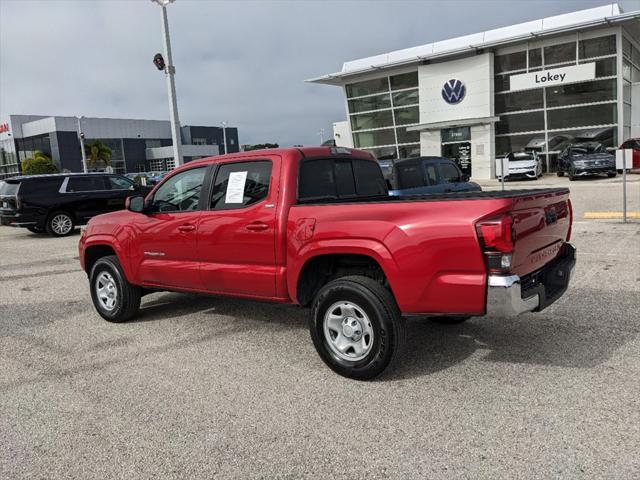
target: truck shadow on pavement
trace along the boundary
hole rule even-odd
[[[407,324],[407,340],[405,352],[395,369],[381,378],[388,381],[431,374],[456,366],[472,356],[480,356],[481,361],[575,368],[591,368],[605,362],[623,345],[634,338],[638,331],[626,312],[634,311],[638,303],[635,292],[595,292],[591,295],[601,297],[596,306],[588,311],[576,308],[574,301],[568,297],[542,313],[525,315],[512,319],[485,317],[477,317],[459,325],[441,325],[425,319],[408,319]],[[308,310],[293,306],[227,298],[167,293],[163,294],[144,304],[137,321],[141,322],[183,317],[198,313],[220,317],[225,320],[225,328],[215,333],[209,332],[215,336],[254,331],[257,335],[286,330],[297,331],[296,351],[304,356],[314,351],[306,331]],[[263,348],[277,350],[281,346],[277,343],[261,342]]]

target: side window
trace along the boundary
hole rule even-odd
[[[437,172],[435,164],[427,164],[425,170],[426,170],[426,174],[429,185],[437,185],[438,181]]]
[[[114,176],[109,176],[108,179],[111,190],[132,190],[134,187],[134,183],[127,179],[122,177]]]
[[[385,180],[380,167],[378,163],[372,161],[353,159],[353,167],[355,171],[355,177],[357,184],[357,191],[359,196],[365,196],[386,195],[388,193]]]
[[[206,170],[205,166],[184,171],[172,176],[166,181],[160,185],[154,194],[151,206],[151,212],[169,212],[190,211],[197,210]]]
[[[72,193],[76,192],[80,192],[101,191],[106,189],[105,180],[103,176],[92,175],[90,176],[73,176],[69,177],[66,189],[66,192]]]
[[[217,173],[213,186],[210,207],[216,210],[242,208],[261,201],[267,197],[269,190],[272,166],[272,162],[267,160],[225,164],[221,165]]]
[[[458,170],[455,166],[449,163],[440,163],[440,168],[442,176],[444,182],[452,183],[459,182],[460,178]]]

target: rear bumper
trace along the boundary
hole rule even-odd
[[[539,270],[522,278],[516,275],[503,276],[499,275],[489,275],[488,281],[486,314],[493,316],[512,317],[527,312],[540,311],[547,307],[561,297],[567,289],[576,263],[575,257],[576,249],[570,244],[566,242],[562,254]]]
[[[21,213],[10,213],[5,210],[4,212],[0,212],[0,225],[7,226],[19,227],[23,227],[42,226],[40,220],[32,215],[25,215]]]

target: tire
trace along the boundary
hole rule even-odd
[[[119,323],[124,322],[132,318],[139,310],[141,298],[141,288],[131,284],[127,280],[116,256],[105,256],[96,261],[90,272],[90,287],[91,295],[94,306],[102,318],[110,322]],[[104,296],[100,295],[98,289],[102,289]]]
[[[558,177],[562,177],[564,176],[564,172],[562,171],[558,171],[556,172]]]
[[[471,318],[470,316],[439,316],[435,317],[429,317],[429,320],[436,323],[450,325],[463,323]]]
[[[27,227],[27,230],[33,233],[38,234],[42,234],[46,233],[46,230],[44,228],[36,226],[31,226],[33,227]]]
[[[607,175],[608,178],[613,178],[617,176],[617,172],[608,172]]]
[[[379,375],[394,364],[400,356],[404,345],[405,335],[405,322],[390,291],[374,280],[363,276],[347,276],[330,282],[320,289],[313,302],[309,324],[311,336],[315,347],[322,360],[335,372],[345,377],[358,380],[369,380]]]
[[[574,173],[573,170],[569,170],[568,174],[569,178],[569,181],[574,181],[575,179]]]
[[[61,237],[69,235],[74,232],[75,223],[72,215],[65,211],[55,211],[48,216],[46,224],[46,231],[50,236]]]

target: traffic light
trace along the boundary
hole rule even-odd
[[[154,64],[158,70],[163,71],[165,68],[165,62],[163,57],[162,54],[158,53],[154,56],[153,61]]]

